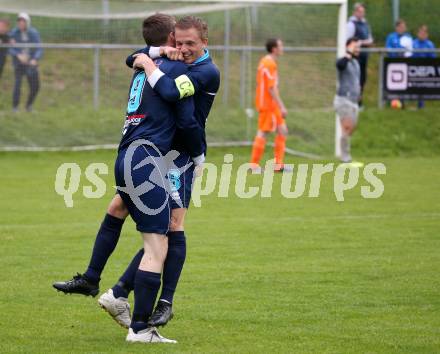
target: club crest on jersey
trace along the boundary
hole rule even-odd
[[[170,169],[168,172],[168,179],[170,183],[170,187],[172,191],[177,191],[179,190],[181,186],[180,177],[181,174],[179,170],[177,169]]]

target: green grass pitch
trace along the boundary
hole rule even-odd
[[[433,353],[440,349],[440,239],[439,235],[440,221],[439,157],[409,158],[368,158],[365,162],[382,161],[388,168],[384,178],[385,192],[382,198],[375,200],[361,199],[359,186],[347,193],[345,202],[337,202],[334,197],[332,176],[324,177],[319,198],[283,199],[279,193],[280,176],[276,176],[272,198],[237,199],[232,192],[230,198],[217,198],[215,194],[202,199],[202,208],[191,208],[187,217],[188,257],[175,300],[175,317],[161,333],[179,341],[178,345],[130,345],[125,343],[126,331],[119,327],[97,305],[96,299],[59,294],[50,286],[53,281],[66,279],[86,267],[95,235],[113,192],[112,164],[115,156],[113,151],[75,153],[0,153],[0,200],[0,311],[2,315],[0,353],[110,353],[164,352],[319,353]],[[109,165],[106,197],[97,200],[85,199],[80,191],[73,197],[74,207],[68,210],[54,190],[55,171],[62,162],[77,162],[83,170],[90,162],[103,162]],[[131,221],[124,226],[120,242],[102,277],[101,291],[105,291],[118,277],[142,243]],[[231,152],[235,155],[234,167],[248,159],[249,149],[210,149],[210,161],[220,166],[224,153]],[[258,185],[261,177],[251,176],[250,185]],[[289,157],[289,163],[311,162]],[[87,183],[82,178],[80,188]]]

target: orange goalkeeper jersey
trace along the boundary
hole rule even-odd
[[[276,101],[272,97],[269,91],[270,88],[278,86],[278,73],[276,61],[269,55],[265,55],[260,61],[258,67],[257,73],[256,100],[256,109],[261,112],[262,111],[270,111],[278,108]]]

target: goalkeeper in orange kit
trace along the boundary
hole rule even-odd
[[[271,132],[276,132],[274,148],[275,164],[275,171],[284,171],[285,169],[283,162],[284,158],[286,141],[288,130],[285,121],[287,115],[287,111],[279,94],[278,83],[277,58],[283,54],[283,44],[281,39],[267,39],[266,48],[268,54],[260,60],[257,73],[256,108],[259,114],[258,123],[258,130],[253,145],[251,160],[252,169],[259,172],[261,168],[259,164],[265,148],[267,134]]]

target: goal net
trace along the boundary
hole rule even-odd
[[[40,33],[45,53],[39,63],[40,89],[31,114],[24,109],[29,86],[23,77],[19,112],[12,112],[12,100],[15,78],[11,57],[7,61],[0,82],[1,93],[0,108],[0,149],[18,149],[65,148],[87,146],[112,146],[118,143],[124,118],[131,72],[125,65],[125,57],[134,50],[144,46],[141,30],[142,19],[156,12],[165,12],[179,17],[191,13],[206,19],[209,26],[209,45],[211,56],[222,73],[222,83],[207,124],[208,143],[212,146],[250,144],[257,128],[258,115],[254,108],[256,71],[260,58],[265,55],[264,44],[268,38],[279,37],[284,41],[285,52],[278,62],[280,92],[289,112],[286,122],[289,128],[288,146],[289,151],[307,155],[332,156],[335,151],[335,116],[332,106],[336,83],[335,59],[337,50],[341,51],[345,40],[342,25],[346,19],[346,0],[262,1],[174,1],[71,0],[64,2],[49,0],[3,0],[0,6],[0,18],[9,19],[11,27],[15,27],[16,13],[26,11],[31,17],[32,24]]]

